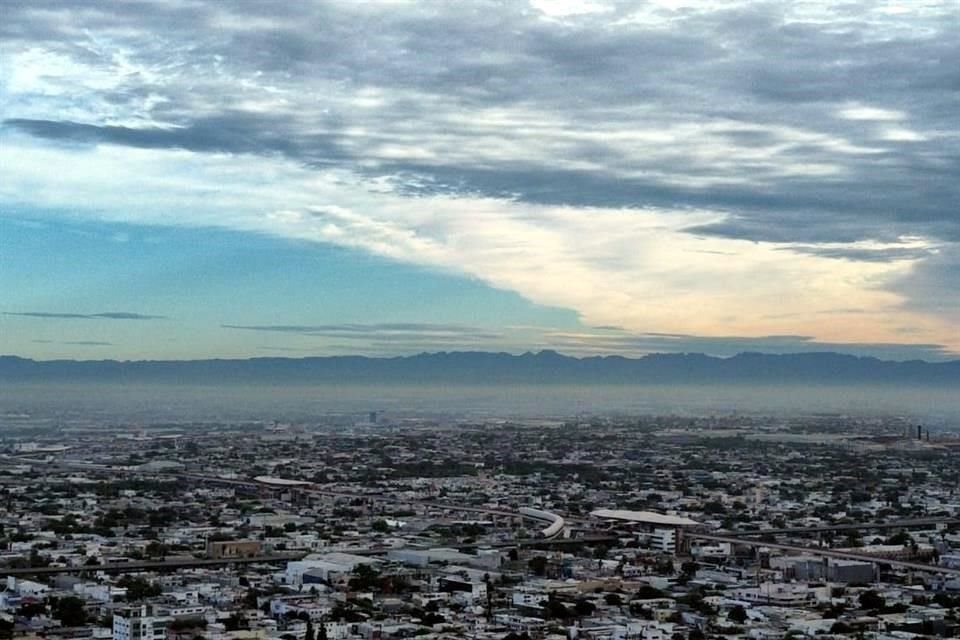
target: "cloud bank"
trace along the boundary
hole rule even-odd
[[[146,1],[128,4],[14,3],[0,28],[0,97],[5,105],[0,164],[10,169],[0,189],[0,202],[122,222],[219,227],[345,246],[469,277],[547,305],[575,309],[586,325],[623,327],[636,345],[650,345],[654,334],[761,345],[772,336],[793,336],[781,345],[915,345],[918,354],[960,350],[957,273],[960,268],[960,165],[954,60],[960,59],[960,11],[951,3],[899,5],[879,0],[844,3],[684,3],[600,1],[574,6],[554,1],[492,3],[316,2],[262,4]],[[313,327],[313,333],[389,340],[398,331]],[[426,340],[482,338],[420,331]]]

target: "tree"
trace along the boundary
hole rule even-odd
[[[664,592],[647,584],[642,584],[635,594],[635,598],[640,599],[653,599],[666,597],[665,596]]]
[[[141,577],[135,576],[125,575],[117,581],[117,586],[127,589],[127,593],[126,598],[128,602],[133,602],[160,595],[163,592],[160,586]]]
[[[307,625],[304,640],[315,640],[315,633],[314,628],[312,622],[308,618]]]
[[[570,613],[566,606],[565,606],[560,602],[552,598],[544,605],[544,617],[547,619],[565,619],[569,617]]]
[[[574,609],[578,617],[583,617],[592,615],[597,607],[587,599],[581,598],[575,602]]]
[[[725,512],[725,508],[723,504],[717,501],[711,501],[704,506],[704,512],[708,514],[721,514]]]
[[[547,558],[544,556],[535,556],[528,561],[528,566],[534,574],[541,577],[546,574]]]
[[[46,605],[40,602],[28,602],[21,605],[17,610],[16,615],[25,618],[31,618],[46,614],[47,610]]]
[[[257,589],[249,588],[243,598],[243,604],[245,608],[254,609],[258,608],[258,594],[256,590]]]
[[[743,606],[738,604],[731,608],[727,615],[728,619],[741,625],[747,620],[748,616],[746,611]]]
[[[238,631],[237,630],[249,628],[248,622],[245,616],[238,613],[234,613],[224,621],[225,630],[228,631]]]
[[[831,634],[846,634],[851,632],[852,628],[847,624],[841,621],[837,621],[831,626],[830,631]]]
[[[909,545],[913,543],[912,537],[905,531],[902,530],[897,533],[889,537],[885,542],[885,544],[892,545]]]
[[[36,548],[31,548],[30,552],[29,561],[31,568],[40,568],[49,566],[50,561],[47,557],[41,556]]]
[[[354,570],[354,575],[349,581],[349,587],[355,590],[364,591],[380,587],[380,577],[377,570],[366,564],[359,564]]]
[[[437,613],[429,612],[422,617],[422,624],[428,626],[432,626],[446,622],[445,616]]]
[[[372,523],[371,527],[373,531],[384,533],[389,531],[390,527],[387,521],[383,519],[379,519]]]
[[[613,593],[607,593],[604,597],[606,604],[610,606],[621,606],[623,603],[623,599],[619,594]]]
[[[883,597],[878,594],[875,590],[869,590],[860,594],[858,599],[861,608],[871,610],[881,609],[885,607],[885,601]]]
[[[81,626],[86,623],[87,617],[83,600],[74,596],[68,596],[58,600],[54,612],[54,616],[60,620],[61,624],[67,627],[74,627]]]

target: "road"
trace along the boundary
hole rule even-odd
[[[854,523],[827,525],[807,527],[792,527],[745,531],[724,531],[717,533],[733,537],[750,536],[756,536],[770,534],[816,533],[821,532],[875,529],[903,528],[929,526],[940,524],[960,524],[960,518],[945,517],[905,519],[880,522]]]
[[[0,566],[0,576],[32,576],[92,572],[125,573],[145,571],[172,570],[189,568],[245,564],[286,562],[303,558],[306,553],[290,553],[265,555],[241,558],[219,559],[177,559],[157,561],[145,561],[62,567],[4,568]]]
[[[960,568],[956,569],[916,562],[897,560],[891,560],[863,553],[841,551],[824,548],[803,546],[778,543],[772,543],[729,536],[689,532],[684,534],[685,538],[733,544],[754,547],[766,547],[800,554],[831,558],[866,561],[871,563],[888,565],[908,569],[927,572],[960,575]]]

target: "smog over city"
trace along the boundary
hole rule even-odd
[[[960,637],[960,33],[960,6],[953,0],[89,0],[0,0],[0,579],[0,639],[61,640],[800,640],[921,640]]]

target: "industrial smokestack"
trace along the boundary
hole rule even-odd
[[[918,441],[923,439],[922,432],[923,429],[922,425],[917,425],[917,437]]]

